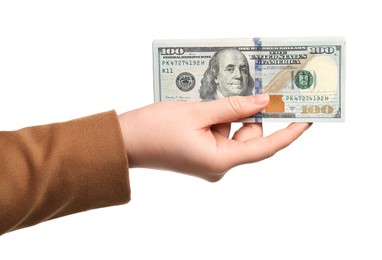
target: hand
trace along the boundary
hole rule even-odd
[[[213,101],[189,103],[183,102],[160,102],[136,110],[130,111],[119,116],[122,131],[130,167],[139,167],[152,168],[176,171],[196,176],[211,181],[219,181],[228,170],[237,165],[255,162],[268,158],[287,146],[300,136],[311,125],[307,123],[292,123],[286,128],[278,131],[264,138],[261,123],[246,123],[229,139],[231,124],[230,122],[256,114],[265,108],[269,102],[269,95],[256,95],[247,97],[235,96]]]

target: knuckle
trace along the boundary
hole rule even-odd
[[[265,159],[269,158],[273,156],[277,153],[279,149],[277,149],[276,145],[271,141],[273,140],[268,139],[264,139],[265,143],[264,147],[266,147],[266,149],[264,151],[264,159]]]
[[[266,158],[269,158],[273,156],[277,153],[277,149],[275,147],[271,146],[268,151],[267,156],[266,154]]]
[[[242,105],[239,99],[239,97],[235,96],[231,96],[227,98],[229,105],[231,111],[235,114],[239,115],[241,114],[243,110]]]
[[[226,164],[227,163],[220,161],[222,160],[217,160],[211,159],[210,161],[209,159],[209,163],[205,168],[205,177],[204,179],[210,182],[216,182],[222,179],[227,172],[228,172],[229,168]]]
[[[215,183],[219,181],[223,178],[223,175],[211,175],[207,177],[206,176],[205,180],[212,183]]]
[[[269,147],[267,155],[267,158],[269,158],[276,154],[278,151],[278,150],[272,143]]]

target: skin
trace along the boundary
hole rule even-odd
[[[228,50],[222,52],[219,56],[219,72],[214,82],[217,84],[218,93],[219,92],[225,97],[237,95],[242,95],[246,90],[248,86],[248,78],[249,70],[247,61],[244,55],[240,51],[234,50]]]
[[[280,150],[286,147],[299,137],[312,124],[308,123],[294,123],[268,136],[263,137],[262,124],[256,123],[246,123],[235,133],[231,140],[229,137],[231,122],[238,119],[247,117],[263,110],[269,102],[269,96],[265,94],[252,96],[233,96],[213,101],[188,103],[182,102],[163,102],[157,103],[119,115],[120,123],[124,140],[130,168],[139,167],[169,170],[195,176],[213,182],[220,180],[229,169],[241,164],[257,162],[272,156]]]

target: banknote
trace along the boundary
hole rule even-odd
[[[214,100],[230,96],[244,96],[268,93],[270,97],[269,105],[262,112],[240,121],[247,122],[280,121],[301,122],[339,122],[344,121],[345,85],[345,39],[341,37],[317,37],[315,38],[259,38],[237,39],[209,39],[157,40],[153,41],[154,98],[156,102],[167,101],[201,102]]]

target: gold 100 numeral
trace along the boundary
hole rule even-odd
[[[317,113],[329,114],[333,113],[334,110],[332,106],[328,105],[320,106],[316,105],[308,106],[304,105],[303,107],[302,105],[302,114],[319,114]]]

